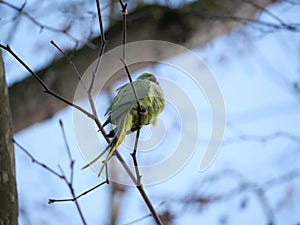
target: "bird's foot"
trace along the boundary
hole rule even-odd
[[[145,109],[141,107],[140,111],[139,109],[139,113],[142,117],[143,116],[147,115],[148,112],[147,109]]]

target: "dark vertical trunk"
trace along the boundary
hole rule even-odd
[[[11,116],[9,102],[8,89],[6,85],[5,77],[4,64],[2,58],[1,49],[0,52],[0,225],[18,225],[18,201],[16,185],[15,167],[14,150],[12,131]]]

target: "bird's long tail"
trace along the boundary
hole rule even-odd
[[[98,176],[99,177],[104,169],[108,162],[115,152],[118,146],[122,143],[124,139],[126,134],[127,126],[131,126],[131,123],[127,123],[128,121],[128,115],[125,115],[123,120],[121,124],[119,124],[119,128],[115,134],[115,135],[112,140],[104,150],[95,158],[90,162],[83,167],[81,168],[84,169],[90,166],[102,157],[109,148],[111,149],[103,162],[103,163],[99,171]]]
[[[103,163],[99,171],[98,176],[99,177],[110,159],[113,155],[117,149],[117,148],[123,141],[125,137],[127,132],[125,131],[127,130],[126,125],[126,120],[124,120],[124,124],[121,124],[122,129],[118,130],[120,131],[116,133],[115,136],[111,142],[110,146],[111,146],[110,152],[109,153]],[[125,118],[127,118],[126,116]]]
[[[97,156],[91,161],[80,169],[84,169],[92,165],[93,164],[104,155],[106,151],[110,148],[111,144],[108,144],[106,148]]]

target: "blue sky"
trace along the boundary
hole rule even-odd
[[[176,224],[218,224],[221,220],[231,224],[266,224],[266,216],[256,195],[250,191],[245,191],[230,198],[210,205],[202,210],[196,207],[191,207],[189,212],[185,212],[180,198],[189,196],[193,193],[206,196],[219,196],[236,187],[243,181],[263,186],[266,182],[292,170],[299,170],[300,161],[299,148],[300,129],[298,123],[300,115],[299,94],[293,87],[293,83],[299,82],[300,60],[299,62],[300,34],[287,31],[277,31],[270,33],[259,32],[255,27],[249,26],[243,28],[239,28],[224,36],[218,37],[207,45],[193,50],[207,65],[211,70],[223,95],[226,109],[227,125],[223,145],[216,159],[208,170],[199,174],[199,163],[203,154],[211,128],[211,114],[203,92],[181,77],[181,72],[161,64],[145,70],[155,73],[161,79],[168,78],[171,70],[175,83],[179,84],[193,102],[199,118],[200,139],[197,143],[197,148],[191,158],[179,172],[165,180],[145,188],[159,211],[168,208],[179,214]],[[20,224],[81,224],[73,203],[47,205],[48,198],[61,198],[68,197],[69,193],[65,184],[34,164],[16,147],[16,163],[20,206],[27,213],[21,213]],[[38,124],[34,125],[16,134],[16,139],[38,159],[57,170],[59,164],[67,173],[69,169],[65,149],[58,122],[61,117],[64,122],[72,154],[75,160],[75,187],[78,194],[100,181],[93,170],[79,170],[85,164],[75,139],[72,111],[69,107],[57,113],[53,118]],[[299,201],[300,197],[299,178],[267,189],[266,197],[275,215],[276,224],[292,225],[299,222]],[[109,187],[105,186],[79,200],[89,224],[95,224],[99,221],[107,221],[109,193]],[[120,203],[123,210],[120,217],[120,224],[132,221],[148,213],[135,188],[129,187]],[[180,135],[182,124],[178,120],[186,121],[189,115],[182,113],[170,103],[160,117],[167,129],[166,145],[171,145]],[[52,59],[56,54],[47,48],[40,53],[46,57],[35,57],[31,60],[34,49],[31,45],[25,46],[16,39],[10,44],[34,69],[42,67],[44,63]],[[267,8],[287,22],[297,22],[300,8],[289,4],[281,3]],[[8,82],[10,83],[24,76],[24,70],[6,55],[7,63]],[[141,162],[149,163],[168,156],[162,146],[148,153],[145,157],[141,156]],[[101,119],[109,101],[105,94],[100,94],[98,105]],[[221,178],[214,181],[203,181],[213,175],[221,173]],[[189,61],[184,55],[176,57],[175,61]],[[243,200],[247,202],[247,209],[241,209],[240,205]],[[33,37],[39,37],[36,33],[28,31],[25,24],[24,29]],[[273,20],[263,13],[260,18],[269,21]],[[151,219],[146,219],[138,224],[151,224]],[[235,176],[225,171],[234,171],[240,175]],[[146,137],[150,128],[145,128],[143,132]],[[45,38],[52,34],[44,32]],[[295,135],[294,139],[285,134]],[[262,137],[267,137],[266,141],[262,141]],[[244,134],[245,140],[239,139]],[[47,58],[48,50],[52,52]],[[126,151],[125,145],[121,150]],[[19,75],[11,77],[15,73]]]

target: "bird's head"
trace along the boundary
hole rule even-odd
[[[138,79],[143,79],[151,81],[158,84],[157,78],[152,74],[150,73],[144,73],[137,78]]]

